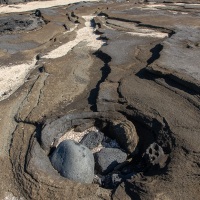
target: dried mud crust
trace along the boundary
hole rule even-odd
[[[99,199],[142,199],[146,200],[155,199],[200,199],[199,176],[200,151],[199,146],[200,114],[199,110],[200,106],[198,90],[199,86],[196,81],[191,79],[192,84],[187,87],[184,78],[173,78],[169,74],[179,75],[171,71],[167,73],[163,72],[161,60],[165,59],[163,52],[168,52],[170,48],[180,49],[180,44],[174,45],[177,41],[177,36],[184,24],[184,30],[191,31],[193,27],[199,26],[199,16],[191,10],[187,17],[180,12],[186,12],[185,8],[178,5],[165,4],[166,9],[158,6],[155,10],[148,6],[131,3],[120,4],[116,3],[108,5],[103,3],[91,4],[72,5],[73,13],[68,13],[70,24],[80,22],[78,29],[84,26],[84,21],[81,17],[95,12],[98,16],[90,23],[95,27],[95,31],[105,43],[98,51],[94,52],[83,43],[79,44],[71,50],[69,54],[57,59],[48,61],[39,59],[37,69],[31,74],[30,81],[23,86],[17,91],[18,98],[14,112],[9,106],[15,98],[14,94],[10,97],[11,101],[4,101],[0,106],[4,112],[6,103],[12,123],[15,114],[15,124],[16,128],[10,137],[12,138],[9,150],[9,157],[12,167],[13,174],[5,166],[3,174],[7,170],[16,183],[5,181],[7,185],[11,183],[17,187],[19,193],[27,199],[84,199],[88,200]],[[52,144],[60,138],[68,130],[72,128],[78,131],[83,131],[94,124],[101,130],[106,130],[116,138],[120,136],[121,145],[129,152],[135,151],[130,164],[138,173],[121,183],[118,187],[111,191],[103,188],[96,184],[82,184],[73,182],[60,176],[50,163],[48,155],[51,151]],[[170,159],[164,168],[156,167],[149,167],[140,161],[144,154],[150,154],[150,160],[157,154],[157,149],[163,154],[169,154]],[[74,34],[68,34],[69,38],[62,36],[63,27],[53,37],[46,46],[41,47],[43,53],[46,53],[44,47],[51,50],[57,47],[60,41],[67,42],[75,38]],[[87,84],[82,92],[75,91],[73,101],[68,97],[73,85],[71,80],[76,80],[80,84]],[[192,42],[183,37],[181,43],[189,44],[189,51],[197,52],[196,38],[195,34],[191,34]],[[77,79],[77,69],[84,70],[86,66],[90,78],[86,80]],[[49,16],[46,9],[46,17],[49,21],[58,20],[63,20],[63,16]],[[164,33],[165,37],[155,37],[154,32]],[[171,15],[172,6],[176,8],[177,14]],[[125,130],[122,136],[115,134],[121,130]],[[174,55],[170,55],[170,62]],[[33,39],[37,40],[32,32]],[[176,60],[177,66],[181,63]],[[5,119],[6,123],[11,121]],[[24,98],[19,98],[21,94]],[[136,131],[137,135],[132,134]]]

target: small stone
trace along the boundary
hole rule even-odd
[[[41,17],[42,15],[40,10],[36,9],[35,12],[35,16],[37,17]]]
[[[104,137],[104,134],[102,132],[98,131],[99,132],[95,131],[92,131],[90,132],[86,135],[83,138],[80,143],[81,144],[82,144],[89,148],[90,149],[94,149],[94,148],[99,146],[99,143],[100,145]]]
[[[102,181],[100,176],[96,175],[95,174],[93,181],[94,184],[102,185]]]
[[[96,165],[98,172],[102,174],[106,174],[110,172],[120,163],[124,162],[127,158],[127,154],[120,150],[121,149],[113,148],[105,148],[95,154],[95,156]]]
[[[116,187],[122,180],[122,176],[121,176],[118,174],[112,174],[111,179],[112,177],[112,183],[113,187]]]
[[[160,168],[161,168],[165,167],[167,159],[168,159],[168,155],[165,154],[161,146],[160,146],[156,143],[152,143],[147,149],[145,153],[147,155],[149,162],[153,165],[159,164]]]
[[[84,183],[92,183],[94,176],[94,158],[92,152],[85,146],[81,144],[75,142],[71,140],[66,140],[62,142],[61,142],[53,153],[50,159],[53,166],[61,175],[71,180]]]
[[[102,177],[101,182],[102,186],[105,188],[109,189],[113,189],[117,187],[123,180],[123,176],[119,174],[113,173],[115,174],[109,174],[105,176]]]
[[[152,143],[147,149],[143,156],[141,161],[138,167],[137,171],[145,171],[153,167],[157,167],[164,168],[166,166],[166,162],[167,162],[169,156],[168,155],[164,153],[163,148],[156,143]]]

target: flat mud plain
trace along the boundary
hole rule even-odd
[[[18,5],[0,6],[0,144],[0,199],[70,199],[95,200],[100,199],[127,200],[131,199],[158,200],[200,200],[200,63],[200,1],[181,2],[175,1],[170,3],[150,2],[143,3],[131,2],[83,2],[53,7],[44,6],[40,8],[39,4],[31,9],[15,10]],[[61,137],[66,131],[66,124],[81,129],[95,121],[102,120],[106,122],[111,119],[120,121],[129,120],[135,125],[139,139],[136,155],[132,157],[131,165],[136,166],[138,161],[151,143],[157,142],[169,156],[167,164],[164,168],[148,168],[148,170],[136,173],[133,177],[121,182],[115,189],[108,189],[101,187],[97,184],[83,184],[71,181],[60,176],[50,165],[48,154],[49,145],[57,136]],[[51,127],[50,132],[54,130],[53,134],[45,138],[40,138],[47,126]],[[40,12],[36,12],[37,7]]]

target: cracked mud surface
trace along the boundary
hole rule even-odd
[[[0,152],[1,168],[0,173],[0,199],[81,199],[90,200],[103,199],[124,200],[135,199],[154,200],[200,199],[200,73],[199,64],[200,42],[200,28],[199,1],[188,2],[164,3],[160,2],[154,4],[131,2],[114,3],[110,2],[86,2],[62,6],[40,9],[42,16],[35,16],[35,10],[14,14],[10,13],[0,15],[0,25],[5,23],[6,17],[10,19],[9,26],[0,26],[0,111],[0,125],[1,129]],[[51,145],[71,129],[81,133],[95,124],[101,131],[110,127],[109,131],[115,133],[115,126],[125,130],[124,139],[121,143],[129,154],[134,151],[130,156],[131,165],[137,173],[122,182],[113,189],[107,189],[95,184],[84,184],[71,181],[63,177],[52,167],[48,157],[51,150]],[[154,142],[158,144],[169,157],[167,164],[164,168],[141,166],[141,158],[150,148]],[[33,19],[34,26],[30,27],[26,22]],[[138,135],[138,139],[132,132],[134,125]],[[21,20],[22,26],[17,22]]]

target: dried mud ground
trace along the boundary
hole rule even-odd
[[[100,199],[127,200],[132,199],[179,200],[200,200],[200,58],[200,4],[171,3],[139,4],[132,2],[121,3],[85,2],[59,7],[39,9],[41,13],[30,11],[19,13],[5,13],[0,15],[0,78],[1,94],[0,109],[0,158],[1,162],[0,175],[0,199],[78,199],[93,200]],[[152,142],[156,142],[163,147],[165,153],[169,154],[170,160],[164,169],[151,170],[143,174],[136,174],[133,178],[123,182],[113,190],[103,188],[96,184],[84,184],[73,182],[62,177],[50,166],[47,154],[41,146],[41,134],[45,125],[53,123],[61,134],[65,132],[65,123],[75,126],[83,125],[85,119],[91,121],[99,118],[106,121],[110,119],[119,120],[129,120],[135,125],[139,138],[138,151],[141,155]],[[55,135],[46,138],[45,144],[53,141]],[[63,120],[57,124],[55,120],[59,118]],[[11,23],[4,23],[9,19]]]

